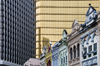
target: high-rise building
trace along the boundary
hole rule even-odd
[[[34,48],[33,49],[34,53],[33,57],[36,57],[36,42],[35,44],[36,38],[36,2],[37,1],[33,0],[33,5],[34,3],[33,10],[33,17],[34,19],[33,24],[33,28],[34,34],[33,32],[33,37],[34,41],[33,39]]]
[[[35,47],[33,43],[33,32],[34,34],[33,27],[33,19],[34,21],[33,16],[33,0],[0,0],[0,66],[19,66],[23,65],[25,61],[27,61],[30,57],[34,57],[33,56],[35,52],[36,51],[33,51],[34,46]]]
[[[91,3],[92,7],[93,5],[94,7],[98,12],[100,5],[100,1],[98,0],[36,0],[36,57],[39,57],[41,53],[41,50],[44,45],[48,44],[49,40],[50,42],[51,40],[52,44],[56,44],[54,43],[61,39],[62,35],[62,32],[65,28],[69,34],[71,31],[71,26],[74,21],[74,19],[77,19],[80,24],[85,22],[85,15],[89,6],[88,4]]]

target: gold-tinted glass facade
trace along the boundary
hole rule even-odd
[[[42,47],[50,42],[47,41],[51,41],[52,43],[53,44],[54,44],[62,38],[62,33],[65,28],[69,34],[71,31],[71,27],[73,26],[71,26],[75,18],[80,24],[85,22],[85,15],[89,7],[89,5],[87,4],[91,3],[91,4],[97,11],[99,10],[99,6],[100,2],[99,0],[36,0],[36,57],[38,58],[42,51]]]

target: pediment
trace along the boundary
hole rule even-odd
[[[88,16],[94,11],[95,11],[94,7],[90,6],[86,14],[86,16]]]
[[[80,32],[81,27],[78,21],[75,19],[72,25],[72,32],[69,34],[67,34],[67,38],[69,39],[76,35],[77,33],[78,35],[79,30]]]
[[[75,19],[72,25],[72,32],[74,32],[74,31],[79,29],[80,26],[77,20]]]
[[[81,33],[91,27],[95,24],[96,24],[96,20],[98,16],[97,17],[96,9],[89,4],[90,6],[86,14],[86,20],[84,24],[81,24],[82,29],[80,29],[82,30],[78,32]]]

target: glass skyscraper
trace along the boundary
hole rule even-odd
[[[24,64],[25,62],[26,61],[35,54],[35,51],[33,51],[34,46],[35,48],[35,44],[33,44],[33,42],[35,39],[33,37],[34,32],[33,29],[35,25],[33,23],[35,19],[33,17],[33,13],[34,15],[33,9],[34,5],[33,4],[33,0],[0,0],[0,66],[19,66]]]

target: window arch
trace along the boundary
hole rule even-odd
[[[80,55],[80,45],[78,43],[77,48],[77,57],[81,56]]]
[[[76,58],[76,46],[74,46],[74,58]]]
[[[72,60],[72,47],[70,50],[70,60]]]

